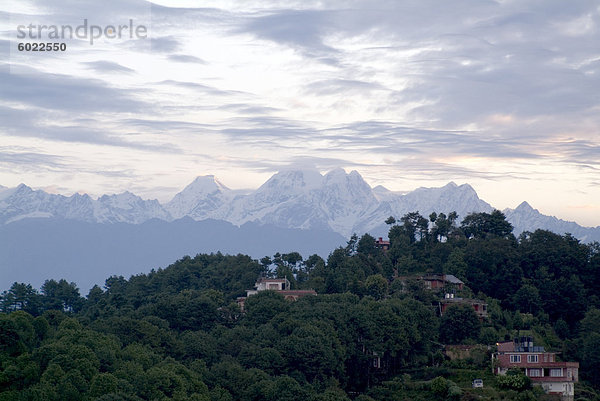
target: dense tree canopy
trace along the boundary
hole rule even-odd
[[[428,219],[416,212],[388,218],[390,246],[388,252],[376,246],[372,235],[352,236],[346,246],[333,250],[326,260],[315,254],[306,258],[296,252],[267,256],[258,261],[243,255],[210,254],[184,257],[167,268],[125,278],[114,275],[82,297],[74,282],[47,280],[39,291],[24,283],[15,283],[0,297],[0,400],[359,400],[518,399],[538,399],[538,393],[526,386],[515,385],[518,378],[499,382],[494,393],[472,393],[469,378],[458,373],[470,369],[473,375],[490,374],[487,350],[465,362],[450,359],[442,352],[446,344],[494,344],[526,330],[545,346],[581,363],[581,377],[586,380],[586,399],[593,399],[600,385],[600,311],[600,244],[582,244],[569,234],[559,235],[540,230],[514,238],[511,226],[500,211],[468,215],[459,223],[455,212],[431,214]],[[450,306],[440,315],[442,294],[426,289],[417,277],[429,273],[453,274],[467,285],[456,293],[456,297],[479,298],[488,303],[488,319],[479,319],[470,304]],[[262,291],[246,300],[243,313],[235,300],[252,287],[259,276],[286,277],[295,289],[315,289],[319,294],[291,302],[275,291]]]

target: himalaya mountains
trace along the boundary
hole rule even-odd
[[[296,251],[306,257],[315,253],[325,258],[335,247],[344,246],[352,233],[386,236],[389,228],[383,222],[391,215],[399,218],[408,212],[418,211],[426,217],[432,212],[458,212],[460,221],[471,212],[490,212],[493,207],[479,198],[471,186],[450,183],[440,188],[423,188],[407,193],[392,192],[380,186],[371,188],[355,170],[348,174],[341,168],[323,175],[314,171],[286,171],[276,174],[256,190],[244,193],[227,188],[213,176],[198,177],[166,204],[144,199],[129,192],[93,198],[87,195],[62,196],[32,189],[23,184],[13,188],[0,187],[0,291],[8,289],[14,281],[28,283],[39,288],[46,279],[64,279],[74,282],[85,291],[96,284],[102,285],[109,275],[128,276],[166,266],[185,255],[216,252],[233,254],[242,253],[258,259],[264,256]],[[514,233],[544,228],[562,234],[569,232],[584,242],[600,240],[600,228],[586,228],[541,214],[524,203],[515,209],[503,211],[515,228]]]
[[[231,190],[211,175],[198,177],[166,204],[161,204],[156,200],[146,200],[129,192],[113,195],[104,195],[95,200],[87,194],[75,194],[69,197],[32,189],[23,184],[15,188],[0,187],[0,224],[8,224],[28,218],[45,218],[64,219],[90,223],[116,223],[139,224],[155,219],[169,222],[187,217],[197,221],[210,219],[228,222],[236,226],[253,223],[291,229],[330,231],[349,237],[353,233],[361,234],[367,232],[377,236],[385,236],[387,229],[383,221],[390,216],[400,217],[416,210],[426,217],[432,212],[457,212],[460,220],[472,212],[491,212],[494,207],[479,198],[474,189],[468,184],[458,186],[452,182],[441,188],[420,188],[408,193],[392,192],[381,186],[371,188],[355,170],[347,174],[343,169],[335,169],[324,175],[312,170],[291,170],[277,173],[256,190],[247,193]],[[561,234],[568,232],[585,242],[600,241],[600,227],[590,228],[543,215],[524,202],[515,209],[507,209],[503,211],[514,227],[515,234],[542,228]]]

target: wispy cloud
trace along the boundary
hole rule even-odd
[[[181,45],[179,40],[172,36],[165,37],[151,37],[151,51],[161,53],[171,53],[177,51]]]
[[[179,54],[174,54],[168,56],[170,60],[183,63],[185,63],[206,64],[207,63],[203,60],[197,57],[189,55]]]
[[[55,170],[64,168],[68,165],[65,162],[65,157],[57,155],[53,155],[28,151],[20,151],[6,147],[0,147],[0,164],[3,164],[13,170],[18,171],[34,171],[41,168]]]
[[[87,62],[84,63],[88,68],[97,72],[104,73],[114,73],[112,72],[121,73],[125,73],[127,74],[136,72],[132,69],[124,66],[115,62],[107,61],[99,60],[101,61]]]
[[[135,96],[141,94],[144,90],[130,90],[126,92],[110,86],[106,83],[98,79],[73,77],[65,74],[47,73],[37,70],[30,69],[21,73],[12,73],[0,70],[0,79],[3,83],[2,94],[2,101],[15,102],[26,106],[42,108],[48,110],[62,110],[70,114],[80,112],[104,112],[123,113],[139,111],[151,105]]]
[[[311,57],[322,58],[331,61],[333,56],[336,52],[335,48],[325,44],[323,38],[328,30],[333,29],[332,20],[335,14],[327,11],[311,10],[281,10],[281,11],[265,15],[250,17],[243,25],[238,28],[238,32],[245,32],[250,33],[261,39],[284,44],[296,49]]]

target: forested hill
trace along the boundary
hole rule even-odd
[[[562,236],[541,230],[514,238],[511,226],[500,212],[470,214],[458,227],[455,214],[432,215],[427,219],[415,212],[389,221],[390,250],[381,250],[370,235],[350,238],[346,246],[333,250],[326,260],[316,255],[304,258],[297,251],[256,260],[244,255],[202,254],[181,259],[169,267],[127,278],[114,276],[107,279],[104,288],[96,286],[83,298],[74,282],[47,280],[39,292],[26,283],[14,283],[0,300],[0,400],[328,400],[547,400],[539,387],[498,380],[491,375],[490,355],[497,341],[514,338],[518,333],[532,335],[536,343],[560,354],[561,359],[579,361],[581,382],[576,385],[576,400],[599,400],[600,392],[600,245],[582,244],[570,235]],[[443,294],[427,290],[416,277],[425,273],[447,273],[460,278],[467,285],[455,295],[484,300],[488,305],[488,317],[480,321],[472,308],[455,306],[439,317],[439,301]],[[315,289],[318,294],[290,302],[274,291],[262,291],[246,300],[244,314],[235,301],[263,275],[289,279],[293,289]],[[452,359],[443,351],[451,344],[479,344],[467,358]],[[484,379],[484,389],[472,389],[469,383],[476,378]]]

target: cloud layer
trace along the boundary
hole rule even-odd
[[[133,188],[165,187],[165,193],[147,195],[167,199],[172,188],[182,187],[196,175],[215,173],[235,187],[259,185],[269,173],[288,166],[309,164],[323,170],[335,167],[357,168],[369,182],[401,190],[453,181],[472,183],[481,195],[499,207],[513,207],[525,198],[542,211],[590,225],[600,224],[600,132],[600,52],[597,47],[600,30],[600,9],[596,1],[466,0],[443,2],[428,0],[403,1],[249,2],[207,1],[202,9],[185,0],[152,3],[135,0],[106,4],[60,0],[51,4],[35,0],[3,7],[2,38],[5,64],[0,65],[0,139],[0,183],[8,186],[25,180],[31,185],[46,186],[60,181],[65,188],[101,193]],[[68,40],[65,54],[36,54],[17,51],[16,25],[23,24],[79,24],[85,19],[101,25],[134,22],[148,27],[148,39],[99,40],[92,47],[87,40]]]

